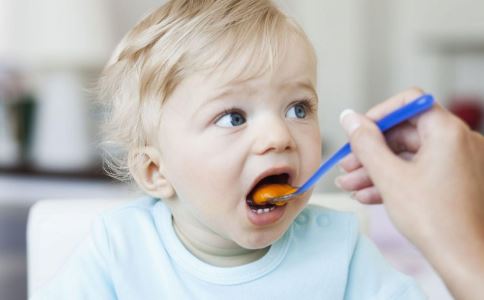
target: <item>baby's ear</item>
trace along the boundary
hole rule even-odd
[[[159,150],[153,147],[143,147],[132,151],[129,156],[128,165],[133,177],[139,186],[148,194],[156,198],[168,199],[175,196],[175,189],[165,176],[163,169],[163,164]]]

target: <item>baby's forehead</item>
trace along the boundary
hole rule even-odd
[[[307,72],[306,68],[315,69],[316,65],[316,58],[312,46],[303,38],[295,33],[290,33],[286,39],[281,41],[270,47],[260,47],[254,44],[252,49],[243,49],[222,61],[211,71],[217,72],[230,84],[241,82],[268,75],[275,77],[281,72],[288,73],[292,73],[291,76],[295,76]]]
[[[301,68],[300,72],[289,73],[283,67],[281,69],[288,73],[280,72],[280,68],[276,68],[267,70],[261,74],[253,73],[253,76],[235,77],[227,77],[223,71],[219,70],[210,70],[194,73],[181,82],[172,95],[172,104],[179,107],[181,106],[186,108],[187,112],[212,102],[216,104],[229,102],[233,104],[240,100],[255,99],[266,96],[281,96],[281,98],[292,96],[309,97],[317,97],[315,89],[315,79],[312,72],[308,69]]]
[[[197,79],[200,81],[191,86],[204,86],[206,79],[215,80],[220,84],[228,84],[234,81],[241,81],[248,80],[272,73],[293,76],[297,73],[310,72],[314,84],[316,76],[316,59],[314,50],[309,40],[301,28],[291,20],[275,10],[267,8],[271,13],[268,18],[265,13],[258,17],[254,16],[248,19],[242,19],[234,23],[227,23],[223,26],[205,24],[204,28],[193,28],[175,43],[167,38],[160,38],[147,57],[147,63],[141,65],[141,98],[164,102],[169,99],[175,90],[187,84],[188,79],[195,74],[203,73],[207,75]],[[175,54],[168,57],[169,52]]]
[[[249,49],[236,54],[230,57],[226,57],[217,64],[210,65],[210,64],[198,70],[193,70],[190,75],[185,78],[192,86],[203,86],[207,84],[218,87],[216,89],[228,89],[235,90],[249,87],[258,83],[270,81],[276,85],[287,84],[294,84],[303,82],[307,85],[315,85],[316,77],[316,60],[311,47],[307,42],[301,42],[302,38],[296,36],[293,41],[289,42],[284,48],[279,49],[275,55],[263,48]]]

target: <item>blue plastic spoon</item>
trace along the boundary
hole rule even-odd
[[[429,109],[433,106],[434,100],[433,96],[429,94],[424,94],[424,95],[416,99],[391,113],[382,119],[376,122],[376,124],[382,132],[385,132],[399,124]],[[349,143],[347,143],[336,152],[327,160],[321,164],[321,165],[311,177],[293,193],[287,194],[279,197],[268,199],[267,202],[272,204],[290,201],[292,199],[304,193],[309,189],[328,171],[343,158],[348,155],[352,151]]]

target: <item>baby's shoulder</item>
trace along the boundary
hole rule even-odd
[[[155,221],[153,215],[153,211],[160,200],[149,197],[143,197],[128,202],[102,213],[98,218],[97,223],[102,225],[107,234],[111,237],[116,236],[126,238],[130,236],[138,236],[140,231],[147,232],[153,231],[155,234],[156,230]]]

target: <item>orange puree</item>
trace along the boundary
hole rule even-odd
[[[285,195],[292,193],[297,190],[290,185],[286,184],[267,184],[260,187],[254,192],[253,196],[253,200],[255,204],[260,205],[266,204],[269,199]],[[276,202],[275,205],[280,206],[284,205],[287,202]]]

